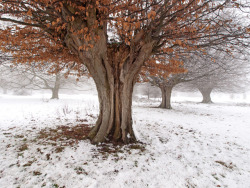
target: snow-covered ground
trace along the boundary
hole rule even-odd
[[[167,110],[155,108],[160,103],[152,100],[137,99],[134,103],[133,110],[134,129],[138,138],[143,144],[124,146],[114,146],[110,145],[100,146],[91,145],[88,140],[76,141],[68,146],[63,139],[54,141],[43,138],[39,132],[45,128],[53,130],[61,125],[73,126],[81,124],[94,124],[98,113],[98,103],[96,95],[62,95],[60,100],[48,100],[48,95],[20,96],[0,95],[0,188],[55,187],[78,188],[90,187],[95,188],[110,188],[129,187],[142,188],[146,187],[159,188],[190,187],[219,187],[246,188],[250,187],[250,103],[241,99],[233,103],[229,103],[230,98],[219,95],[213,97],[215,104],[201,104],[199,96],[192,98],[175,95],[173,99],[173,110]]]

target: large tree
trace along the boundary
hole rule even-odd
[[[0,0],[0,20],[14,23],[20,26],[6,28],[1,31],[1,45],[6,51],[11,50],[17,59],[25,61],[34,59],[41,62],[46,59],[52,58],[54,63],[56,56],[50,55],[59,53],[63,55],[56,58],[77,58],[76,63],[85,64],[94,80],[98,91],[100,113],[97,121],[89,136],[93,143],[109,140],[121,141],[125,143],[136,140],[133,130],[131,109],[133,88],[142,65],[154,54],[165,53],[174,53],[175,49],[194,50],[198,46],[215,45],[224,40],[232,41],[236,38],[248,35],[247,28],[232,27],[229,20],[222,19],[223,8],[242,7],[238,2],[228,0],[215,2],[211,0],[115,0],[64,0],[60,1],[54,0]],[[178,60],[177,55],[172,55]]]

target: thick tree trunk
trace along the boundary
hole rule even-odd
[[[136,140],[132,126],[132,97],[133,89],[138,73],[140,69],[128,70],[126,66],[123,66],[129,51],[128,51],[127,47],[117,47],[118,49],[114,51],[111,48],[108,54],[108,61],[98,75],[94,75],[93,77],[95,81],[98,93],[100,114],[95,126],[90,133],[89,137],[92,141],[94,143],[102,142],[106,140],[126,143],[133,142]],[[99,78],[101,75],[102,79]]]
[[[161,87],[162,97],[162,101],[159,107],[162,108],[168,109],[172,109],[171,103],[171,99],[172,89],[174,87]]]
[[[121,82],[120,80],[116,80],[114,85],[107,85],[107,87],[104,87],[97,84],[99,100],[99,105],[100,113],[96,125],[92,130],[89,136],[94,143],[101,142],[107,140],[116,141],[120,141],[125,143],[132,142],[136,140],[133,130],[132,125],[132,99],[133,85],[134,85],[133,81],[125,82]]]
[[[89,134],[89,137],[93,143],[103,142],[107,140],[125,143],[131,142],[136,140],[132,126],[132,97],[133,87],[143,63],[148,59],[152,52],[153,47],[156,42],[149,38],[145,32],[140,32],[134,37],[129,46],[124,43],[119,43],[107,44],[107,34],[104,28],[100,27],[95,29],[94,25],[97,19],[95,9],[90,8],[88,13],[89,15],[87,22],[80,19],[76,19],[70,23],[70,27],[64,39],[67,46],[73,53],[77,54],[81,62],[86,65],[95,82],[98,94],[99,102],[99,116],[95,126]],[[83,38],[82,35],[77,35],[70,30],[80,30],[79,25],[83,29],[88,26],[92,40],[88,41]],[[87,46],[89,45],[93,46],[87,50],[83,50],[82,46]],[[70,10],[65,7],[64,12],[66,16]],[[97,35],[99,40],[93,40]]]
[[[107,141],[112,142],[116,142],[127,143],[136,141],[132,125],[132,98],[133,88],[137,78],[139,72],[142,65],[146,58],[151,54],[148,52],[152,50],[152,43],[142,48],[142,53],[135,56],[135,60],[130,63],[129,55],[130,51],[129,47],[124,45],[119,46],[118,44],[116,48],[114,43],[110,48],[107,49],[107,58],[102,59],[96,58],[92,64],[99,64],[99,67],[94,67],[94,70],[90,65],[88,68],[96,84],[99,100],[99,116],[95,126],[90,132],[89,137],[93,143],[97,143]],[[98,54],[92,57],[98,57]]]
[[[212,88],[199,88],[199,90],[201,93],[203,98],[202,103],[212,103],[211,96]]]
[[[56,74],[56,76],[55,83],[53,88],[51,88],[52,94],[51,100],[52,99],[59,99],[59,95],[60,83],[60,79],[61,79],[59,74]]]

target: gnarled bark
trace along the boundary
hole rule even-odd
[[[152,48],[152,45],[149,45],[138,55],[133,63],[129,63],[130,51],[129,47],[125,46],[119,46],[114,44],[108,47],[107,54],[107,59],[102,59],[103,62],[99,69],[92,73],[93,78],[96,84],[99,100],[99,105],[100,113],[97,121],[95,126],[90,133],[89,136],[93,143],[102,142],[106,140],[115,141],[119,141],[125,143],[132,142],[136,140],[132,126],[132,98],[133,88],[140,69],[146,57],[144,53],[149,56],[149,52]],[[139,61],[137,65],[135,61]],[[97,63],[98,59],[94,62]],[[91,71],[91,67],[88,69]]]
[[[128,80],[124,82],[118,79],[114,81],[114,85],[106,85],[106,87],[100,84],[97,84],[99,100],[99,104],[100,114],[95,126],[92,130],[89,136],[94,143],[101,142],[105,141],[107,139],[117,141],[121,141],[127,143],[130,141],[135,141],[135,137],[132,126],[132,115],[131,111],[132,103],[132,94],[134,83]]]
[[[162,108],[168,109],[172,109],[171,103],[171,99],[172,89],[174,87],[170,86],[165,87],[167,86],[163,87],[165,86],[161,87],[160,87],[162,94],[162,101],[159,107]]]

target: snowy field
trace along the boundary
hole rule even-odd
[[[49,187],[83,188],[87,187],[94,188],[142,188],[146,187],[157,188],[194,187],[204,188],[209,187],[250,188],[250,102],[242,99],[232,103],[228,97],[218,95],[213,97],[215,104],[202,104],[198,102],[202,99],[198,97],[191,98],[175,95],[172,104],[174,110],[167,110],[155,108],[160,103],[153,100],[138,99],[134,100],[133,111],[134,129],[140,143],[136,145],[123,146],[101,145],[97,146],[91,145],[88,140],[69,140],[72,138],[61,138],[49,139],[43,130],[50,130],[56,135],[63,131],[57,127],[63,125],[71,127],[78,125],[88,124],[93,125],[96,119],[98,111],[97,95],[62,95],[60,100],[48,100],[49,95],[20,96],[0,95],[0,188],[18,188]]]

